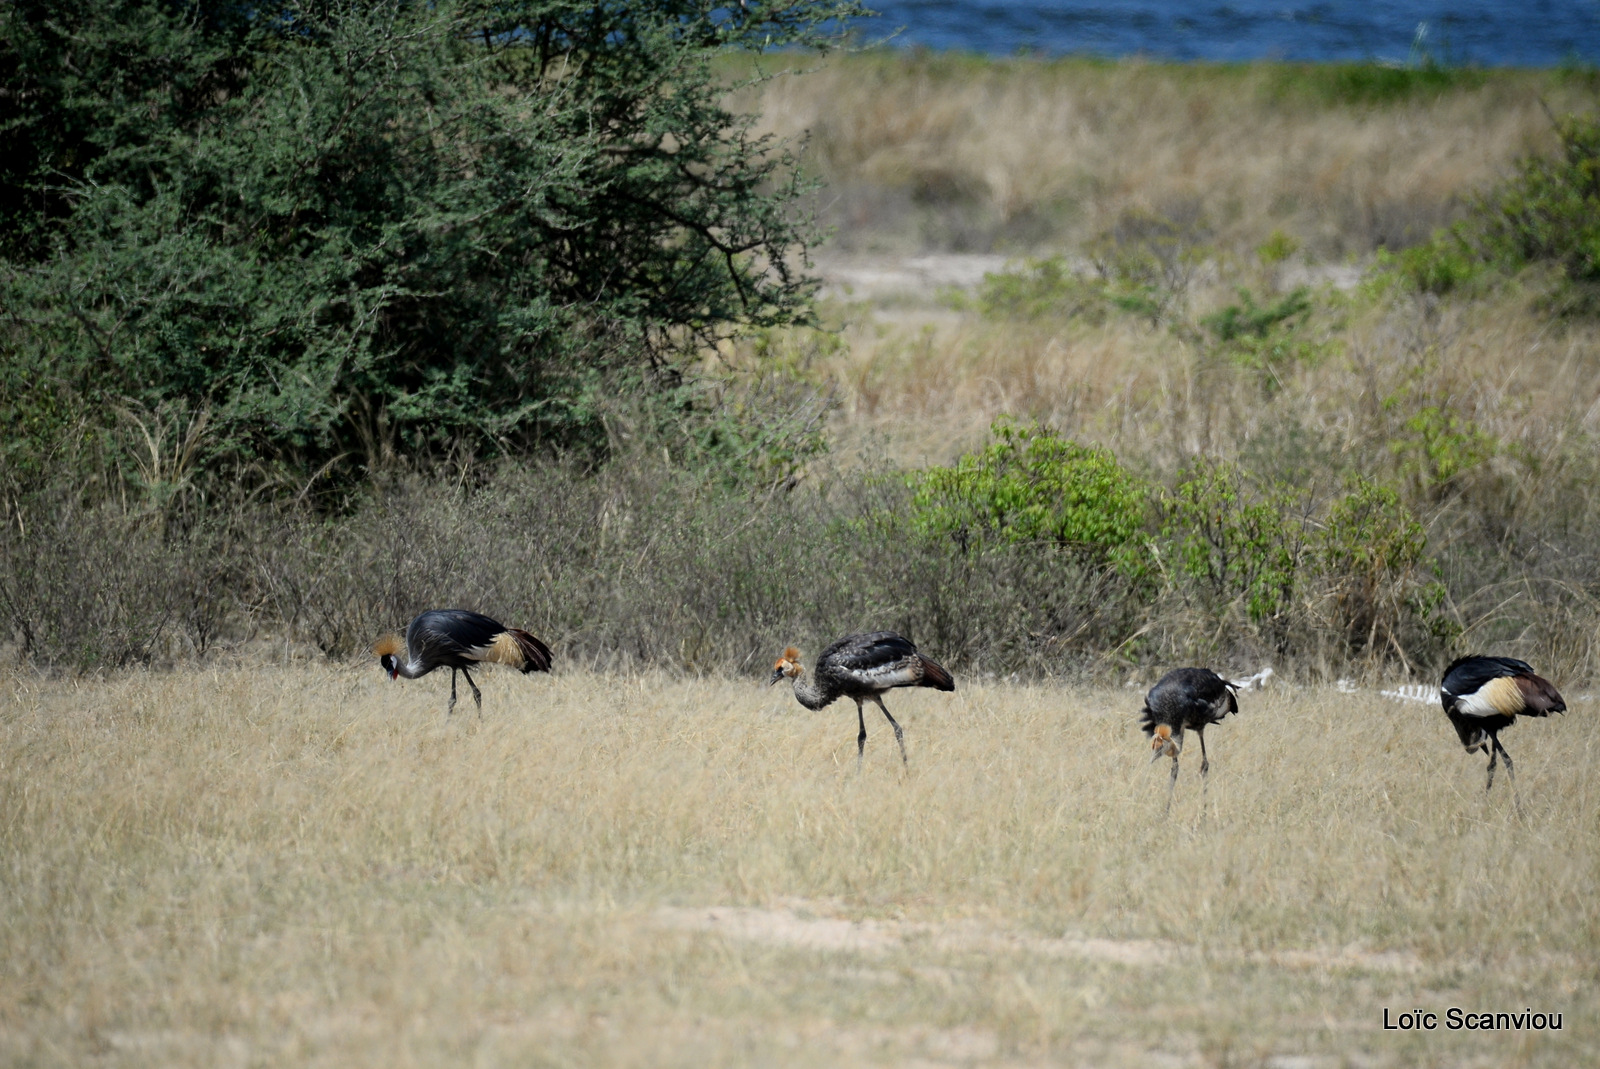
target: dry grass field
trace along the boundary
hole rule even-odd
[[[757,682],[559,672],[551,678],[488,674],[484,716],[444,717],[445,680],[392,685],[367,663],[200,668],[72,681],[13,674],[0,683],[0,1064],[49,1066],[1090,1065],[1100,1066],[1580,1065],[1600,1060],[1597,744],[1581,694],[1566,717],[1520,724],[1506,737],[1519,771],[1521,817],[1504,780],[1485,798],[1481,757],[1465,757],[1437,707],[1318,688],[1245,693],[1242,715],[1211,732],[1212,783],[1202,792],[1196,751],[1187,756],[1170,817],[1164,818],[1166,765],[1150,766],[1133,721],[1141,693],[960,680],[954,695],[899,692],[889,703],[908,729],[908,770],[879,718],[857,775],[848,703],[813,714]],[[1383,1011],[1559,1011],[1561,1032],[1383,1031]]]
[[[808,138],[809,166],[828,183],[821,205],[825,218],[839,227],[835,245],[852,252],[930,247],[972,251],[1013,251],[1079,245],[1130,208],[1184,218],[1204,216],[1214,241],[1230,249],[1247,249],[1278,226],[1294,233],[1318,259],[1367,254],[1375,245],[1414,242],[1460,212],[1460,198],[1503,177],[1517,156],[1552,149],[1555,137],[1546,114],[1593,108],[1593,87],[1581,72],[1499,71],[1389,95],[1340,80],[1336,69],[1277,64],[1225,65],[984,58],[955,54],[878,51],[833,58],[796,77],[777,78],[739,100],[761,113],[764,130]]]

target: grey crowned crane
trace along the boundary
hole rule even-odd
[[[888,711],[880,695],[896,687],[927,687],[942,691],[954,691],[953,677],[942,667],[919,652],[911,642],[895,632],[883,631],[847,636],[827,647],[819,656],[810,680],[805,678],[798,648],[787,647],[775,664],[769,686],[789,677],[796,699],[808,709],[820,710],[842,696],[854,699],[858,710],[858,770],[861,764],[867,734],[864,720],[863,701],[875,702],[893,727],[903,762],[908,764],[901,726]]]
[[[1178,757],[1183,747],[1185,730],[1193,730],[1199,738],[1202,752],[1201,776],[1204,780],[1210,768],[1203,735],[1206,727],[1219,722],[1230,713],[1237,714],[1236,685],[1208,669],[1191,667],[1174,669],[1165,674],[1148,693],[1141,714],[1140,726],[1152,743],[1152,763],[1165,755],[1172,759],[1167,806],[1169,811],[1179,771]]]
[[[551,652],[544,643],[524,630],[506,627],[489,617],[465,609],[427,610],[411,620],[403,640],[397,633],[383,636],[372,648],[391,679],[420,677],[445,666],[452,670],[451,692],[446,715],[450,715],[456,702],[456,672],[461,671],[471,689],[481,718],[482,698],[468,670],[473,666],[490,663],[504,664],[525,673],[550,670]]]
[[[1515,785],[1512,760],[1499,741],[1497,734],[1513,723],[1517,715],[1543,717],[1552,712],[1566,712],[1566,706],[1560,694],[1550,682],[1536,674],[1526,662],[1512,658],[1473,655],[1460,658],[1450,664],[1441,682],[1441,704],[1468,753],[1485,749],[1489,754],[1486,791],[1492,787],[1498,757],[1504,759],[1507,775]]]

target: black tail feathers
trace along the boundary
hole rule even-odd
[[[535,671],[550,671],[552,656],[550,649],[540,640],[524,630],[513,628],[507,628],[507,632],[516,643],[522,656],[520,671],[524,674]]]
[[[925,656],[918,654],[922,667],[922,678],[918,685],[935,689],[941,691],[953,691],[955,687],[953,678],[948,671],[938,664]]]

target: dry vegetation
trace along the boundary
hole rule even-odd
[[[1552,115],[1595,112],[1593,80],[1564,72],[1471,72],[1386,93],[1327,69],[1265,65],[1225,68],[866,55],[839,60],[805,77],[772,82],[762,100],[776,132],[811,131],[816,170],[827,182],[823,213],[841,226],[822,268],[833,276],[826,315],[844,331],[839,345],[802,336],[763,341],[756,353],[786,352],[796,375],[835,397],[834,456],[916,467],[949,463],[982,443],[995,417],[1035,418],[1077,440],[1107,447],[1140,472],[1167,483],[1197,455],[1234,459],[1261,481],[1332,493],[1357,472],[1398,487],[1428,531],[1464,647],[1509,645],[1581,679],[1592,677],[1600,634],[1593,576],[1600,330],[1592,316],[1561,314],[1557,279],[1538,271],[1441,298],[1388,287],[1372,274],[1378,250],[1404,248],[1465,213],[1472,199],[1513,174],[1518,158],[1553,150]],[[1101,280],[1155,220],[1173,226],[1161,316],[1077,314],[1064,288],[1054,314],[1018,315],[983,307],[980,287],[939,289],[891,268],[914,252],[923,277],[955,277],[961,249],[1009,256],[1013,275],[1048,255],[1081,280]],[[1242,352],[1220,341],[1205,322],[1247,292],[1262,306],[1303,290],[1314,309],[1282,348]],[[1505,606],[1546,605],[1544,619],[1505,619]],[[877,272],[882,285],[850,285]]]
[[[1547,113],[1592,107],[1594,87],[1582,72],[1469,72],[1440,83],[1387,84],[1383,72],[1273,64],[1235,66],[984,59],[958,55],[890,52],[843,57],[798,76],[776,79],[750,100],[775,134],[808,136],[813,167],[828,184],[822,199],[824,217],[840,226],[835,249],[863,251],[930,247],[971,251],[1022,250],[1082,244],[1128,208],[1181,216],[1204,213],[1225,248],[1247,250],[1278,227],[1296,233],[1319,260],[1366,254],[1376,245],[1415,242],[1457,213],[1461,196],[1499,179],[1515,157],[1554,146]]]
[[[4,939],[0,986],[0,1062],[23,1065],[1029,1065],[1578,1065],[1597,1058],[1596,753],[1585,710],[1513,731],[1524,818],[1503,781],[1485,798],[1480,758],[1464,758],[1437,708],[1321,689],[1247,693],[1241,717],[1212,732],[1212,782],[1204,794],[1189,754],[1170,819],[1162,820],[1166,766],[1150,767],[1133,722],[1139,691],[1020,687],[962,679],[955,695],[905,694],[891,703],[907,724],[910,770],[902,772],[889,734],[875,725],[859,777],[847,706],[807,714],[779,688],[642,675],[488,676],[485,717],[443,718],[443,679],[394,686],[364,664],[226,668],[64,683],[12,675],[0,691]],[[1381,1012],[1414,1007],[1561,1011],[1565,1030],[1550,1034],[1384,1033]]]
[[[1431,395],[1463,398],[1511,441],[1526,440],[1533,425],[1591,426],[1600,384],[1591,371],[1598,336],[1587,324],[1556,323],[1525,288],[1441,311],[1435,301],[1350,309],[1343,294],[1378,248],[1411,245],[1461,214],[1467,200],[1508,176],[1518,158],[1553,150],[1552,114],[1593,111],[1597,99],[1588,79],[1554,72],[1497,72],[1372,100],[1317,69],[1280,66],[1201,67],[1084,61],[995,61],[935,54],[908,57],[867,54],[769,83],[756,104],[775,134],[809,136],[813,166],[824,181],[823,216],[839,228],[823,257],[824,275],[871,254],[998,252],[1016,259],[1059,252],[1080,258],[1128,216],[1177,219],[1197,268],[1184,285],[1178,311],[1197,317],[1237,297],[1240,285],[1268,294],[1321,283],[1345,356],[1317,369],[1278,368],[1285,390],[1263,399],[1258,375],[1240,376],[1197,353],[1193,340],[1127,316],[1096,328],[1058,320],[998,323],[952,309],[931,286],[857,293],[833,285],[830,322],[847,327],[846,342],[810,363],[840,392],[847,444],[887,433],[892,455],[909,463],[943,462],[974,442],[997,414],[1025,414],[1138,455],[1160,448],[1164,467],[1196,453],[1245,449],[1270,422],[1326,424],[1340,454],[1363,451],[1367,412],[1406,382]],[[1255,250],[1278,231],[1295,249],[1284,261],[1263,265]]]

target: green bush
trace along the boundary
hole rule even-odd
[[[1258,306],[1250,290],[1242,287],[1237,291],[1242,303],[1237,305],[1229,305],[1201,319],[1201,323],[1221,342],[1226,343],[1251,338],[1260,339],[1303,323],[1312,309],[1308,288],[1300,286],[1273,304]]]
[[[1109,451],[1079,445],[1042,426],[1003,419],[991,426],[991,442],[981,451],[964,455],[954,466],[928,469],[910,476],[912,525],[919,533],[951,541],[967,552],[998,543],[1051,544],[1086,555],[1086,559],[1109,561],[1128,575],[1142,572],[1146,565],[1146,509],[1149,490],[1144,482],[1119,464]]]
[[[0,297],[8,313],[1,334],[0,418],[30,434],[7,444],[12,459],[35,467],[61,436],[114,424],[113,407],[209,414],[202,465],[259,480],[263,467],[306,475],[328,464],[379,471],[389,458],[607,445],[606,400],[624,389],[672,389],[680,355],[731,330],[805,319],[813,284],[795,270],[816,233],[795,205],[804,188],[788,148],[753,133],[751,117],[732,114],[713,58],[724,49],[825,45],[830,21],[857,11],[851,0],[788,0],[749,7],[697,0],[601,5],[560,0],[276,4],[272,9],[156,0],[26,0],[0,6]]]
[[[1121,311],[1148,319],[1153,325],[1167,321],[1182,312],[1194,274],[1210,253],[1205,244],[1208,228],[1199,212],[1180,212],[1169,215],[1129,209],[1091,244],[1091,258],[1103,284],[1107,300]]]
[[[1589,285],[1600,283],[1600,119],[1590,116],[1570,116],[1555,123],[1561,150],[1553,157],[1530,157],[1520,162],[1517,176],[1480,199],[1474,206],[1470,236],[1483,258],[1513,267],[1542,262],[1557,263],[1571,283]]]
[[[1299,287],[1270,304],[1258,305],[1250,289],[1239,288],[1240,303],[1228,305],[1201,319],[1200,324],[1211,336],[1214,349],[1232,363],[1261,372],[1264,386],[1271,391],[1281,386],[1281,372],[1296,365],[1314,365],[1324,359],[1337,343],[1309,337],[1308,324],[1314,308],[1308,288]]]
[[[1568,290],[1555,304],[1564,311],[1593,311],[1600,306],[1600,117],[1570,116],[1554,121],[1561,148],[1552,156],[1531,156],[1519,161],[1516,175],[1472,201],[1466,220],[1436,233],[1430,241],[1397,253],[1380,252],[1377,275],[1387,284],[1397,284],[1414,291],[1441,295],[1468,288],[1490,269],[1510,274],[1541,263],[1557,267]]]
[[[1111,304],[1104,287],[1078,277],[1063,256],[1027,261],[1021,269],[985,274],[976,296],[976,303],[981,314],[994,319],[1084,318],[1095,323],[1103,321]]]
[[[1219,613],[1238,600],[1253,623],[1281,622],[1304,582],[1303,570],[1306,547],[1304,519],[1309,507],[1303,494],[1284,486],[1255,487],[1237,465],[1201,457],[1183,473],[1163,502],[1161,536],[1176,564],[1174,579],[1212,612]]]
[[[1481,279],[1486,269],[1485,263],[1474,251],[1463,235],[1463,227],[1438,231],[1429,241],[1395,252],[1379,250],[1376,261],[1376,278],[1380,280],[1379,289],[1394,285],[1416,292],[1439,296],[1466,290]]]
[[[1403,421],[1400,432],[1389,443],[1390,450],[1397,457],[1401,475],[1412,483],[1420,500],[1438,501],[1459,488],[1464,478],[1499,452],[1500,443],[1470,419],[1441,405],[1429,403],[1420,406]],[[1400,393],[1385,400],[1385,408],[1398,408],[1406,403],[1406,394]]]
[[[1445,594],[1442,584],[1424,577],[1434,566],[1426,555],[1427,535],[1422,523],[1406,508],[1396,490],[1357,476],[1329,509],[1314,538],[1314,551],[1325,579],[1325,590],[1347,649],[1368,650],[1383,641],[1402,651],[1407,628],[1422,630],[1426,639],[1423,647],[1446,648],[1459,633],[1459,627],[1439,610]]]

